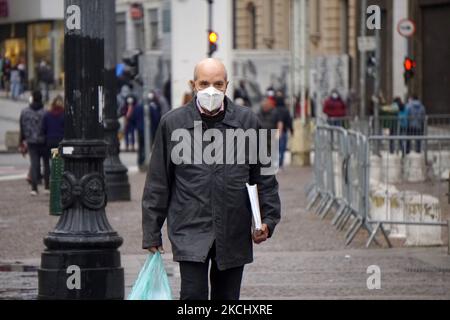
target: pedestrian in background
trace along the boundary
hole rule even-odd
[[[239,85],[235,90],[234,94],[234,98],[235,100],[239,98],[241,98],[244,102],[244,106],[248,107],[252,107],[251,100],[250,100],[248,92],[245,85],[245,81],[241,80],[239,83]]]
[[[135,152],[135,134],[136,128],[133,121],[131,119],[133,112],[137,105],[137,99],[133,95],[129,95],[126,100],[126,104],[122,108],[121,114],[124,118],[124,126],[125,142],[126,150],[127,152],[131,150],[131,152]]]
[[[58,95],[53,101],[51,105],[50,110],[45,113],[43,120],[42,130],[45,137],[45,141],[47,150],[47,153],[50,158],[51,154],[51,150],[59,147],[59,143],[60,144],[64,137],[64,100],[62,96]]]
[[[279,168],[282,169],[284,168],[285,153],[286,153],[288,147],[289,133],[294,134],[293,124],[293,120],[291,114],[288,109],[285,103],[285,99],[284,95],[280,90],[276,94],[276,103],[277,123],[277,127],[279,131]]]
[[[163,113],[160,101],[158,97],[154,91],[151,91],[148,95],[148,102],[150,114],[151,137],[151,141],[154,141],[156,134]]]
[[[41,61],[41,62],[38,68],[37,73],[38,84],[41,91],[41,94],[43,98],[45,103],[49,101],[50,99],[50,86],[53,82],[53,75],[52,71],[50,67],[47,63],[46,61]]]
[[[381,127],[386,131],[388,131],[388,136],[394,136],[398,135],[399,127],[398,119],[399,107],[399,98],[397,98],[390,104],[383,104],[380,109]],[[396,141],[392,140],[389,142],[390,146],[390,152],[392,155],[395,151],[395,142]]]
[[[27,81],[26,66],[24,61],[23,60],[19,63],[18,68],[19,72],[21,81],[20,92],[20,96],[22,96],[25,92],[28,86],[27,83]]]
[[[397,104],[398,108],[398,127],[399,127],[398,131],[398,135],[401,136],[407,136],[408,134],[408,117],[407,113],[406,106],[400,97],[398,97],[394,99],[394,103]],[[403,140],[400,140],[400,146],[402,153],[403,156],[408,153],[410,152],[408,151],[407,153],[407,142]]]
[[[16,101],[19,97],[21,93],[22,89],[21,90],[22,80],[20,75],[20,71],[16,65],[14,68],[13,66],[10,76],[10,86],[11,98]]]
[[[329,118],[328,123],[333,126],[344,126],[343,119],[347,113],[346,106],[339,93],[336,89],[334,89],[324,103],[324,107],[323,111],[327,116]]]
[[[262,128],[270,130],[279,128],[278,127],[278,120],[277,111],[275,110],[275,106],[274,101],[268,98],[264,98],[261,108],[261,109],[258,114],[258,118],[260,122]]]
[[[419,99],[417,95],[413,95],[408,104],[407,105],[406,109],[408,120],[408,131],[410,136],[423,136],[425,132],[426,111],[425,107]],[[421,153],[421,141],[416,139],[415,144],[415,150],[417,153]],[[409,142],[407,148],[407,154],[410,150]]]
[[[146,156],[145,151],[146,151],[145,144],[145,131],[150,129],[145,127],[145,117],[144,106],[141,104],[137,104],[133,109],[130,117],[128,120],[128,124],[135,128],[137,135],[138,146],[137,155],[137,161],[138,167],[141,172],[145,171],[144,165]]]
[[[42,95],[40,91],[35,91],[32,96],[32,100],[29,106],[21,112],[20,119],[20,150],[27,150],[30,156],[31,168],[31,196],[37,196],[41,165],[41,159],[43,160],[44,166],[44,177],[46,194],[49,190],[49,177],[50,173],[49,162],[49,158],[42,129],[42,125],[45,112],[42,100]]]
[[[2,71],[3,75],[2,80],[3,78],[3,85],[6,92],[6,95],[9,96],[10,86],[10,77],[12,68],[11,61],[10,59],[6,58],[5,58],[3,62],[3,66]]]

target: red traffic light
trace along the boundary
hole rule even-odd
[[[406,71],[411,71],[416,68],[416,63],[413,59],[409,58],[406,58],[404,62],[404,67]]]

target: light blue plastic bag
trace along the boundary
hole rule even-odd
[[[149,255],[143,267],[140,272],[136,281],[128,297],[128,300],[172,300],[172,296],[167,274],[165,270],[161,254],[159,253]]]

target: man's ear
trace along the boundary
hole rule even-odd
[[[190,80],[189,83],[189,85],[192,91],[195,91],[195,82],[192,80]]]

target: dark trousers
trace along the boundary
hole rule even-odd
[[[138,131],[138,153],[137,160],[138,166],[140,166],[144,165],[146,156],[145,149],[145,139],[144,132],[142,131]]]
[[[208,300],[209,295],[208,276],[209,267],[211,260],[211,265],[209,279],[211,283],[211,300],[232,301],[239,300],[240,296],[240,291],[244,266],[241,267],[220,271],[217,266],[215,259],[215,246],[213,246],[205,263],[189,262],[180,262],[181,284],[180,300]]]
[[[284,165],[285,154],[287,150],[288,144],[288,134],[287,132],[281,134],[279,144],[279,167],[283,169]]]
[[[45,188],[48,189],[49,187],[50,165],[49,167],[49,156],[47,146],[44,144],[29,144],[28,149],[30,157],[31,165],[31,183],[33,191],[38,191],[38,185],[40,176],[41,162],[42,158],[44,165],[44,174]]]

